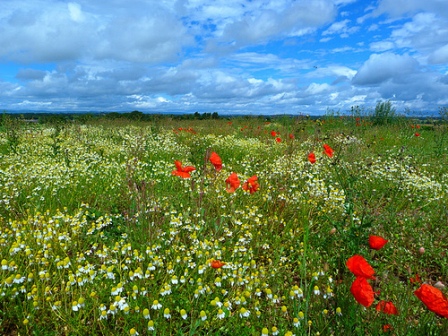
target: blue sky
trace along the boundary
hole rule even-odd
[[[228,0],[110,0],[106,1],[22,0],[0,0],[0,110],[81,111],[205,112],[259,114],[324,114],[328,109],[346,114],[353,105],[369,109],[379,101],[390,100],[398,111],[416,115],[438,112],[439,107],[448,105],[448,2],[444,0]]]

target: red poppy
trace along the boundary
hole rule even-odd
[[[246,191],[249,191],[251,194],[259,190],[259,186],[258,181],[257,183],[258,177],[255,175],[251,177],[243,184],[242,189]]]
[[[272,137],[276,137],[277,136],[277,132],[273,130],[270,132],[270,133]]]
[[[189,173],[192,171],[196,170],[196,168],[192,166],[188,166],[182,167],[182,165],[180,161],[177,160],[174,162],[177,169],[172,171],[172,175],[181,176],[179,177],[185,178],[189,178],[191,177]]]
[[[327,144],[325,144],[323,145],[324,149],[324,153],[329,157],[332,158],[334,153],[333,149]]]
[[[316,162],[316,158],[314,153],[312,151],[310,154],[309,152],[308,159],[311,164],[314,164]]]
[[[221,260],[212,260],[210,263],[210,265],[211,267],[216,269],[220,268],[225,265],[225,263],[220,261]]]
[[[377,311],[392,315],[398,315],[398,311],[394,304],[390,301],[386,301],[382,300],[377,304],[376,309]]]
[[[410,282],[413,284],[419,284],[421,283],[421,279],[419,275],[420,274],[416,274],[415,276],[410,278]]]
[[[443,317],[448,318],[448,301],[440,290],[430,285],[426,284],[422,284],[414,293],[426,306],[430,310],[438,315]]]
[[[280,137],[278,137],[274,140],[276,140],[276,142],[280,143],[282,141]]]
[[[290,133],[292,134],[289,134],[289,137],[291,140],[295,138],[294,134]]]
[[[414,135],[417,137],[421,136],[420,135],[420,133],[416,132]]]
[[[220,171],[222,168],[222,161],[218,154],[216,152],[212,152],[209,159],[210,161],[214,166],[217,171]]]
[[[373,290],[371,286],[368,282],[366,278],[362,277],[357,277],[352,284],[350,290],[356,301],[362,305],[366,307],[367,307],[371,306],[374,300],[374,294]]]
[[[229,193],[233,193],[240,185],[240,181],[236,173],[233,173],[225,180],[226,184],[226,191]]]
[[[388,241],[380,236],[372,235],[370,235],[369,238],[369,245],[372,249],[379,250],[385,246]]]
[[[350,271],[357,277],[363,277],[367,279],[375,279],[374,275],[375,271],[374,270],[371,266],[362,256],[358,255],[354,255],[347,260],[346,264]]]
[[[382,328],[384,333],[391,331],[393,328],[390,324],[384,324]]]

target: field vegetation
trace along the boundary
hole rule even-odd
[[[401,118],[386,103],[377,115],[327,116],[317,119],[298,117],[255,118],[251,117],[178,120],[168,117],[149,120],[109,118],[31,123],[4,115],[0,133],[0,335],[406,335],[448,335],[448,302],[446,298],[448,282],[448,132],[446,120],[426,121]]]

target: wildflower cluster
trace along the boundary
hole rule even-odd
[[[399,149],[382,152],[383,156],[366,155],[367,165],[360,156],[347,161],[350,150],[367,148],[368,140],[331,133],[325,137],[305,137],[306,126],[299,123],[284,128],[280,123],[249,124],[241,120],[223,123],[222,129],[207,131],[199,125],[170,125],[165,128],[153,125],[121,126],[68,125],[59,133],[50,127],[35,124],[22,134],[13,152],[0,141],[0,295],[4,306],[18,309],[0,309],[0,320],[15,322],[3,328],[17,328],[17,333],[98,334],[140,335],[153,334],[171,334],[175,329],[186,333],[291,335],[344,333],[352,300],[342,299],[340,260],[352,255],[347,264],[355,276],[351,289],[356,301],[383,318],[408,319],[393,295],[378,293],[375,271],[361,254],[337,242],[339,233],[347,236],[343,243],[367,238],[362,231],[369,226],[382,227],[385,216],[383,211],[395,191],[404,197],[413,197],[415,208],[396,209],[396,222],[404,226],[413,217],[429,223],[429,206],[445,205],[447,175],[431,173],[432,166],[417,166],[413,157],[400,155]],[[413,297],[439,316],[446,317],[446,300],[442,289],[420,283]],[[376,257],[389,242],[380,236],[371,235],[366,241]],[[371,198],[380,205],[371,212],[361,208],[356,201]],[[360,180],[350,185],[340,179],[337,169],[347,171]],[[417,255],[423,259],[431,256],[431,247],[409,238],[406,242],[426,247]],[[393,235],[394,245],[400,235],[399,229]],[[391,320],[388,328],[397,328],[396,320]],[[361,228],[352,235],[349,225]]]

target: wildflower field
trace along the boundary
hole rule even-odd
[[[0,133],[0,335],[405,335],[448,335],[448,188],[448,131],[446,123],[417,124],[405,118],[378,127],[367,118],[327,117],[317,120],[283,117],[267,121],[261,118],[240,118],[209,120],[177,120],[163,118],[148,122],[113,121],[98,119],[83,124],[74,122],[47,124],[17,122],[2,125]]]

